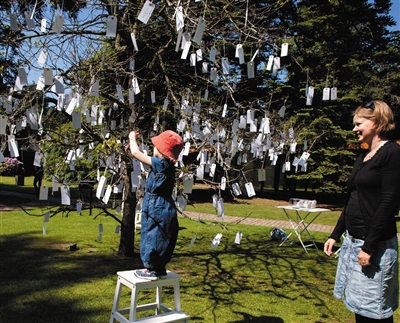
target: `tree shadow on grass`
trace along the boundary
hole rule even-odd
[[[278,304],[307,304],[315,309],[315,318],[327,317],[334,321],[337,314],[332,311],[326,300],[327,290],[333,287],[333,280],[335,269],[335,263],[327,264],[325,256],[319,251],[312,253],[306,254],[301,246],[279,247],[279,243],[269,241],[266,235],[243,238],[241,245],[229,244],[220,244],[216,250],[210,249],[208,237],[197,237],[196,242],[198,248],[186,253],[184,244],[177,247],[179,251],[173,256],[180,258],[179,264],[183,264],[182,271],[182,276],[189,275],[198,279],[191,279],[191,285],[181,284],[181,293],[184,299],[186,293],[191,294],[195,293],[197,298],[209,300],[209,305],[205,311],[202,307],[196,308],[191,313],[198,322],[212,322],[216,323],[227,322],[266,322],[279,323],[284,322],[283,317],[268,316],[262,315],[272,307],[275,311],[281,311],[283,315],[296,315],[309,317],[306,309],[297,307],[287,308]],[[230,320],[226,317],[222,317],[226,312],[233,313]],[[231,318],[240,316],[236,320]],[[186,305],[183,299],[183,307]]]
[[[46,241],[37,237],[37,233],[32,232],[28,234],[9,235],[1,237],[0,250],[0,257],[1,261],[0,272],[1,279],[0,284],[0,321],[17,323],[21,322],[49,323],[47,322],[58,323],[101,322],[109,319],[114,295],[117,277],[116,272],[141,267],[139,259],[123,259],[113,255],[109,252],[100,255],[90,248],[85,247],[76,251],[70,251],[68,245],[50,237],[45,237]],[[102,284],[95,284],[101,279]]]

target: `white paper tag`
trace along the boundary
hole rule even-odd
[[[54,84],[54,89],[57,94],[64,94],[64,88],[63,77],[58,75],[53,78]]]
[[[218,233],[214,238],[212,241],[211,246],[211,248],[216,249],[220,243],[222,237],[222,233]]]
[[[42,226],[43,235],[46,235],[46,226],[44,223]]]
[[[229,61],[227,57],[222,57],[221,60],[222,70],[224,75],[228,75],[230,74],[229,67]]]
[[[201,17],[200,17],[197,25],[195,34],[193,38],[193,41],[199,45],[201,45],[202,38],[205,28],[206,24],[205,20]]]
[[[314,95],[314,88],[313,86],[309,86],[307,89],[306,94],[307,94],[306,101],[306,105],[312,105],[312,103]]]
[[[254,78],[255,76],[255,66],[253,61],[251,61],[247,63],[247,75],[249,79]]]
[[[147,24],[147,23],[155,8],[155,6],[151,1],[147,0],[144,5],[137,19],[141,21],[145,24]]]
[[[235,196],[238,196],[242,194],[240,187],[238,183],[236,183],[232,184],[232,186],[233,192]]]
[[[258,180],[261,181],[266,181],[266,173],[265,169],[259,169],[258,172]]]
[[[120,233],[121,229],[121,226],[119,225],[117,225],[115,229],[115,232],[116,234]]]
[[[101,222],[98,226],[98,232],[100,233],[104,232],[103,228],[103,224]]]
[[[210,71],[210,79],[211,81],[215,81],[217,78],[217,68],[213,67],[212,67]]]
[[[186,42],[185,45],[185,46],[181,55],[181,59],[186,60],[187,56],[191,46],[191,42],[190,40]]]
[[[323,95],[322,100],[329,100],[330,98],[330,88],[327,88],[327,87],[323,89]]]
[[[109,37],[116,37],[117,27],[117,19],[115,16],[111,15],[109,15],[107,19],[107,23],[106,36]]]
[[[52,68],[44,68],[43,72],[44,80],[44,84],[47,85],[52,85],[53,83],[53,81]]]
[[[240,244],[242,239],[242,232],[237,232],[234,243],[236,244]]]
[[[279,56],[284,57],[288,55],[288,45],[289,47],[288,43],[282,43],[281,48],[281,55]]]
[[[220,188],[222,191],[225,191],[226,187],[226,179],[225,177],[221,177],[221,181]]]
[[[108,202],[112,192],[112,188],[111,185],[108,185],[103,198],[102,201],[106,204],[108,204]]]
[[[20,81],[21,84],[27,84],[28,82],[28,80],[26,72],[24,68],[22,67],[20,68],[18,68],[18,74]]]
[[[196,53],[196,61],[198,62],[203,60],[203,52],[201,48],[197,50]]]
[[[105,176],[101,176],[97,187],[96,194],[96,196],[99,200],[104,194],[105,189],[107,182],[107,180]]]
[[[140,93],[140,90],[137,77],[133,77],[132,84],[132,86],[134,90],[134,94],[136,95]]]
[[[242,44],[237,44],[235,53],[235,57],[239,59],[239,64],[244,64],[245,62],[244,56],[244,52]]]
[[[33,165],[39,167],[41,166],[41,160],[43,156],[43,154],[39,152],[35,152],[34,158]]]
[[[253,184],[251,182],[247,182],[245,185],[246,190],[248,195],[248,197],[252,197],[256,195],[256,194],[254,190]]]
[[[190,248],[192,248],[196,239],[196,235],[194,235],[191,240],[190,244]]]
[[[81,213],[82,209],[82,205],[83,207],[82,203],[78,202],[76,204],[76,209],[77,213]]]
[[[46,212],[44,216],[44,221],[42,222],[47,223],[48,223],[50,219],[50,213],[48,212]]]
[[[8,143],[10,154],[10,155],[12,158],[16,158],[19,157],[19,153],[17,141],[15,140],[15,136],[13,135],[9,135],[8,138]]]
[[[268,61],[266,69],[269,71],[271,71],[273,66],[274,60],[274,56],[272,55],[270,55]]]
[[[38,58],[37,63],[42,67],[44,67],[45,64],[47,59],[48,53],[46,49],[42,48]]]
[[[184,25],[184,21],[183,8],[182,6],[178,6],[175,11],[176,25],[176,30],[179,31],[183,29]]]
[[[211,62],[215,62],[216,54],[217,54],[217,50],[215,46],[212,46],[210,50],[210,54],[209,59]]]
[[[70,190],[68,186],[64,185],[62,185],[61,188],[61,204],[64,205],[70,205]]]
[[[57,33],[61,33],[63,24],[64,24],[64,18],[61,14],[57,14],[52,29],[53,32]]]
[[[18,30],[17,15],[15,13],[11,13],[9,14],[10,22],[10,29],[14,31],[17,31]]]
[[[134,34],[133,31],[131,34],[131,38],[134,48],[135,51],[139,51],[137,44],[137,42]],[[134,64],[133,62],[133,67],[132,69],[130,64],[130,70],[134,70]],[[134,60],[133,61],[134,63]]]
[[[330,96],[331,100],[337,100],[337,89],[336,87],[332,87],[331,89],[331,93]]]
[[[48,200],[48,187],[46,186],[41,186],[39,192],[39,200]]]
[[[70,101],[68,106],[65,110],[66,113],[70,115],[71,115],[75,108],[77,104],[77,98],[72,98],[71,101]]]
[[[218,198],[217,209],[217,214],[219,219],[223,221],[224,219],[224,205],[223,200],[221,197],[219,200]]]
[[[58,191],[58,178],[55,176],[53,176],[52,179],[52,192],[54,192]]]
[[[183,193],[188,194],[192,193],[193,186],[194,182],[194,177],[191,175],[190,175],[186,177],[183,184],[184,184],[184,186]]]
[[[310,155],[308,152],[303,152],[298,163],[299,166],[303,166],[306,162]]]
[[[44,17],[41,21],[41,32],[44,33],[46,32],[47,28],[47,22],[45,18]]]

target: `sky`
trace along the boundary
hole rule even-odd
[[[395,30],[400,30],[400,0],[393,0],[392,3],[393,3],[391,12],[390,12],[396,22],[397,25],[392,29]]]
[[[396,26],[395,26],[389,29],[392,30],[400,30],[400,0],[392,0],[392,5],[391,12],[390,12],[396,22]]]

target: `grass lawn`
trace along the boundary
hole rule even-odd
[[[240,323],[245,322],[266,323],[346,323],[354,321],[353,316],[332,294],[337,259],[325,257],[321,249],[327,237],[326,233],[312,232],[320,250],[310,249],[308,254],[298,245],[286,245],[279,247],[277,243],[269,241],[270,228],[247,225],[229,225],[224,229],[215,224],[206,224],[180,217],[180,232],[174,255],[168,269],[181,275],[181,310],[191,316],[190,323]],[[48,223],[43,223],[46,209],[35,208],[28,211],[38,216],[28,215],[22,211],[5,211],[0,213],[0,322],[11,323],[29,322],[42,323],[92,323],[109,321],[118,271],[142,268],[137,251],[135,259],[123,259],[116,256],[120,235],[115,233],[116,222],[112,218],[99,215],[96,209],[90,217],[87,209],[80,215],[74,212],[65,215],[59,214],[51,218]],[[249,205],[237,202],[232,209],[233,214],[225,207],[227,215],[249,214]],[[172,306],[173,290],[167,286],[163,292],[166,305]],[[274,206],[263,205],[259,208],[268,219],[277,210]],[[152,290],[140,292],[140,303],[156,298]],[[210,247],[213,237],[220,231],[223,235],[220,245],[215,250]],[[121,304],[127,306],[130,296],[129,291],[124,289]],[[237,231],[244,233],[241,244],[234,243]],[[98,240],[98,230],[100,222],[104,228],[102,239]],[[71,243],[76,243],[79,249],[75,251],[68,250]],[[396,312],[394,321],[400,321],[400,312]],[[140,234],[136,234],[136,246],[139,245]],[[193,248],[189,243],[196,236]],[[42,233],[46,224],[46,236]],[[152,313],[140,313],[141,317]],[[200,212],[195,204],[195,211]]]

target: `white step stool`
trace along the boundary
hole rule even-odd
[[[138,322],[147,323],[180,322],[185,323],[189,322],[189,315],[180,312],[180,288],[179,286],[180,276],[167,270],[167,278],[154,281],[147,280],[136,277],[133,270],[129,271],[125,271],[117,272],[118,278],[112,311],[110,321],[110,323],[114,323],[116,321],[124,323]],[[138,305],[138,291],[151,288],[156,288],[156,301],[153,303]],[[174,310],[170,308],[162,303],[162,286],[174,285]],[[122,289],[122,286],[126,286],[132,290],[130,305],[128,308],[118,308]],[[136,319],[136,312],[142,311],[155,309],[155,315],[143,318]],[[124,315],[129,314],[128,320]]]

